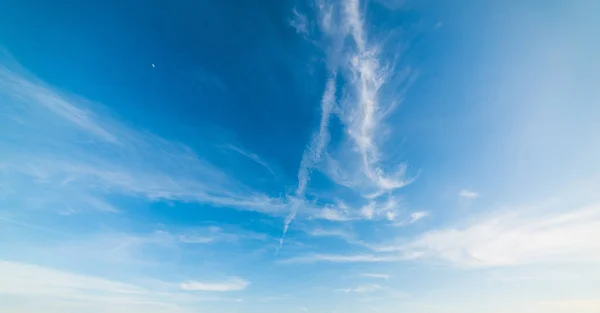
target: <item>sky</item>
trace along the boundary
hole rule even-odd
[[[9,0],[0,2],[0,311],[65,313],[312,312],[505,313],[600,313],[600,185],[600,1],[554,1],[314,0],[302,1],[65,1]]]

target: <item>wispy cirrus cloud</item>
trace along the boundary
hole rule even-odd
[[[536,263],[575,262],[591,262],[600,260],[600,242],[590,239],[600,237],[600,205],[595,204],[579,209],[549,213],[537,210],[521,210],[497,214],[471,222],[461,227],[448,228],[427,232],[411,242],[400,247],[401,250],[419,253],[420,257],[441,260],[459,267],[485,267],[512,266]]]
[[[36,81],[25,78],[2,64],[0,67],[0,92],[7,95],[15,100],[19,100],[19,108],[9,105],[4,109],[10,112],[28,111],[38,109],[35,107],[41,107],[59,116],[84,131],[92,134],[97,138],[112,143],[119,143],[118,136],[101,124],[96,122],[97,115],[92,111],[84,108],[74,106],[60,94],[47,88]],[[6,53],[1,51],[1,58],[7,58]],[[18,65],[14,65],[17,71],[23,71]],[[25,123],[22,119],[17,119],[17,121]],[[13,116],[14,119],[20,116]]]
[[[307,36],[309,32],[309,25],[307,17],[299,12],[298,11],[295,7],[292,11],[294,16],[290,20],[289,22],[291,26],[295,29],[298,34],[303,34],[301,35]]]
[[[476,192],[472,190],[467,189],[463,189],[459,191],[458,196],[468,199],[475,199],[480,197],[479,193]]]
[[[133,285],[104,279],[95,277],[75,274],[50,269],[33,265],[10,262],[4,261],[0,261],[0,270],[3,278],[0,287],[3,294],[27,294],[44,295],[67,296],[69,297],[81,295],[86,290],[100,292],[111,293],[117,295],[143,295],[149,292],[146,289]]]
[[[262,159],[256,154],[248,151],[239,147],[237,147],[233,145],[227,145],[226,148],[248,158],[258,164],[265,168],[268,171],[274,176],[276,176],[276,175],[272,168]]]
[[[411,213],[411,219],[409,223],[411,224],[418,221],[419,220],[428,216],[429,216],[429,212],[425,211],[419,211]]]
[[[284,222],[284,227],[282,237],[280,241],[280,247],[283,243],[283,240],[286,234],[290,224],[296,216],[299,207],[303,205],[306,189],[310,179],[311,172],[315,166],[321,162],[322,155],[329,141],[329,121],[333,108],[335,100],[335,91],[336,87],[335,82],[335,71],[328,80],[326,88],[321,101],[321,117],[318,131],[313,136],[308,146],[303,153],[299,170],[298,171],[298,184],[295,193],[296,199],[292,199],[291,210]]]
[[[327,64],[328,78],[321,101],[321,117],[318,129],[312,137],[304,152],[298,173],[298,186],[291,207],[291,211],[284,223],[284,236],[297,213],[298,209],[305,207],[304,194],[309,183],[312,170],[319,170],[328,176],[330,180],[339,186],[353,191],[367,201],[352,201],[353,210],[342,210],[335,202],[325,204],[320,212],[313,212],[313,217],[337,221],[348,221],[360,219],[384,219],[392,221],[399,216],[399,208],[396,198],[392,192],[411,183],[414,178],[407,178],[407,167],[403,162],[389,162],[394,159],[383,154],[388,151],[379,147],[387,135],[382,121],[396,107],[397,101],[381,100],[390,98],[389,94],[382,95],[385,85],[391,80],[404,80],[406,75],[395,75],[393,62],[388,62],[380,56],[381,46],[379,42],[371,41],[367,32],[358,1],[349,0],[340,2],[318,1],[317,6],[318,25],[322,33],[314,39],[327,55]],[[343,128],[343,138],[333,147],[329,147],[330,122],[335,117]],[[379,199],[383,194],[387,195],[387,202]],[[293,14],[296,20],[299,13],[294,9]],[[392,88],[397,91],[403,88]],[[338,79],[341,83],[338,87]]]
[[[385,288],[381,286],[376,284],[370,284],[368,285],[363,285],[352,288],[337,289],[337,291],[348,293],[372,293],[383,289]]]
[[[340,229],[335,229],[315,228],[311,228],[304,231],[310,236],[315,237],[330,237],[339,238],[345,241],[351,242],[355,240],[355,235],[348,230]]]
[[[305,203],[303,207],[307,214],[313,218],[339,222],[361,220],[370,220],[379,221],[381,220],[394,221],[400,218],[401,203],[399,199],[390,196],[386,199],[371,200],[356,206],[352,206],[344,202],[339,200],[331,204],[327,204],[323,207],[319,207],[312,204]]]
[[[400,221],[394,224],[396,226],[406,226],[415,223],[431,214],[427,211],[417,211],[411,213],[409,218],[402,221]]]
[[[89,204],[85,199],[97,199],[95,203],[102,204],[101,196],[108,194],[119,194],[149,199],[206,203],[219,207],[232,207],[240,209],[258,211],[269,214],[277,214],[287,206],[282,199],[272,198],[246,185],[209,161],[199,158],[191,148],[176,142],[171,142],[156,135],[130,127],[103,110],[101,106],[80,98],[61,93],[30,76],[17,66],[1,65],[0,70],[0,95],[5,101],[1,116],[5,129],[0,146],[7,152],[0,159],[4,165],[2,179],[19,188],[20,192],[36,190],[35,195],[57,195],[64,194],[63,199],[71,199],[67,194],[75,194]],[[260,163],[261,159],[251,153],[245,155]],[[106,211],[110,204],[103,204],[99,208]],[[25,199],[26,195],[20,194],[19,199]]]
[[[416,253],[412,255],[399,255],[367,254],[344,255],[330,254],[313,254],[293,257],[279,261],[281,263],[287,264],[294,263],[313,263],[320,262],[343,263],[371,263],[394,262],[417,258],[420,254]]]
[[[391,275],[387,274],[379,273],[364,273],[359,276],[370,278],[382,279],[387,280],[391,278]]]
[[[185,232],[178,237],[181,242],[193,244],[202,244],[222,242],[236,242],[240,240],[258,240],[263,241],[268,239],[268,236],[264,234],[237,229],[231,233],[218,226],[210,226],[208,227],[196,228]]]
[[[410,183],[413,179],[406,179],[406,164],[393,165],[396,169],[390,173],[386,173],[381,162],[383,152],[378,145],[384,140],[381,135],[383,120],[396,105],[393,101],[388,103],[382,102],[382,95],[385,86],[394,75],[394,70],[392,64],[388,64],[380,55],[381,47],[380,43],[370,40],[364,24],[364,18],[358,0],[349,0],[341,2],[340,9],[343,23],[354,44],[347,52],[348,61],[344,72],[348,73],[348,78],[351,83],[349,91],[341,102],[340,119],[344,124],[349,137],[349,146],[357,149],[360,173],[347,172],[354,167],[337,168],[343,170],[336,173],[337,181],[341,177],[347,177],[344,181],[349,185],[355,188],[364,196],[368,198],[374,198],[386,192],[400,188]]]
[[[335,207],[326,207],[315,211],[312,216],[315,218],[331,221],[341,222],[350,221],[356,219],[355,217],[347,213],[347,211],[342,211]]]
[[[237,277],[233,277],[221,282],[211,282],[189,281],[180,284],[181,289],[189,291],[211,291],[220,292],[237,291],[246,289],[250,284],[250,282],[241,278]]]
[[[190,312],[190,305],[201,302],[210,301],[232,301],[236,299],[221,298],[212,296],[208,297],[190,294],[171,287],[170,283],[154,284],[143,286],[89,275],[85,275],[29,264],[4,261],[0,261],[0,274],[3,278],[0,282],[0,290],[8,304],[15,297],[31,296],[37,298],[39,303],[53,304],[50,307],[61,308],[65,311],[70,311],[72,307],[76,307],[95,312],[99,312],[118,307],[127,307],[128,312]],[[28,306],[22,302],[18,307],[22,308]]]
[[[376,284],[363,284],[353,287],[336,289],[336,291],[350,294],[354,297],[360,297],[359,299],[362,301],[379,301],[392,299],[399,298],[404,298],[409,295],[405,293],[394,289],[387,286]]]

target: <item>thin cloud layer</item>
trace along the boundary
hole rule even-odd
[[[419,256],[418,254],[410,255],[382,255],[368,254],[346,255],[320,254],[313,254],[311,255],[294,257],[282,260],[280,263],[288,264],[297,263],[313,263],[320,262],[343,263],[369,263],[392,262],[397,262],[415,258]]]
[[[469,223],[463,227],[442,229],[427,232],[401,249],[418,253],[424,258],[438,259],[459,267],[484,267],[515,266],[535,263],[560,262],[595,262],[600,259],[600,242],[590,239],[600,237],[600,206],[596,204],[588,207],[556,213],[548,213],[512,212],[489,217]]]
[[[94,113],[93,108],[98,106],[87,101],[59,94],[36,80],[30,80],[2,65],[0,69],[0,78],[6,83],[1,86],[0,91],[9,101],[4,110],[3,118],[9,131],[4,134],[3,147],[12,153],[3,155],[3,161],[8,164],[3,171],[15,180],[39,188],[56,188],[56,192],[83,192],[90,197],[99,193],[115,193],[142,197],[152,200],[168,200],[207,203],[218,207],[223,206],[274,214],[282,211],[285,205],[281,199],[273,198],[252,189],[205,160],[199,158],[188,146],[168,141],[155,135],[132,129],[109,116]],[[24,138],[20,145],[7,145],[18,138]],[[44,181],[43,185],[35,182]]]
[[[460,197],[468,199],[474,199],[479,198],[480,195],[476,192],[468,189],[462,189],[458,194]]]
[[[181,289],[189,291],[214,291],[218,292],[237,291],[242,290],[249,286],[250,282],[246,280],[242,279],[238,277],[234,277],[222,282],[207,282],[191,281],[185,282],[180,285]]]
[[[375,273],[364,273],[360,275],[363,277],[371,278],[382,279],[387,280],[391,278],[391,275],[387,274]]]
[[[3,278],[0,283],[0,292],[5,295],[12,296],[33,296],[42,303],[52,303],[53,299],[57,301],[69,301],[78,307],[95,311],[102,307],[111,307],[118,306],[134,312],[189,312],[191,304],[209,301],[232,301],[236,299],[220,298],[208,296],[201,296],[184,293],[170,287],[168,283],[160,284],[161,288],[149,288],[127,283],[86,275],[82,275],[28,264],[0,261],[0,272]],[[70,310],[69,306],[63,302],[62,307],[66,310]]]

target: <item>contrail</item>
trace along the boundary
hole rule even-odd
[[[280,239],[280,244],[279,249],[283,246],[283,241],[291,223],[297,214],[298,208],[302,203],[305,193],[308,182],[309,184],[311,171],[314,166],[320,162],[323,151],[327,147],[329,140],[329,122],[335,101],[336,82],[336,73],[334,72],[328,80],[326,86],[321,102],[321,118],[318,132],[314,134],[308,146],[304,151],[300,166],[298,173],[298,185],[295,193],[295,197],[292,201],[290,214],[285,218],[282,237]]]

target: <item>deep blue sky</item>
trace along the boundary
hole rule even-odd
[[[78,312],[204,312],[398,312],[595,312],[599,306],[600,269],[593,263],[600,260],[598,191],[600,172],[600,77],[599,4],[594,1],[359,1],[8,1],[0,3],[0,278],[0,307],[13,312]],[[570,288],[557,291],[548,282]]]

